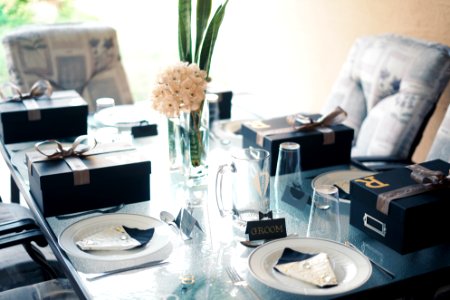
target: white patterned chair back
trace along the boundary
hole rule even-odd
[[[359,38],[354,44],[334,86],[322,113],[327,113],[339,105],[348,112],[348,117],[344,123],[355,129],[355,137],[352,157],[395,157],[399,159],[410,159],[425,127],[441,95],[449,80],[450,72],[450,48],[444,45],[391,34]]]
[[[95,23],[72,23],[67,24],[37,25],[27,25],[7,34],[2,41],[5,49],[10,80],[24,91],[28,91],[33,84],[39,79],[48,79],[55,90],[76,90],[89,104],[90,111],[95,111],[95,98],[108,97],[114,98],[117,104],[129,104],[133,102],[127,78],[121,60],[116,32],[113,28]]]
[[[429,151],[426,159],[427,161],[437,159],[441,159],[450,163],[450,106],[448,106],[444,117],[439,127],[434,140]]]

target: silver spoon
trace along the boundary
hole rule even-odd
[[[264,240],[258,240],[250,241],[248,240],[240,241],[241,244],[247,247],[251,248],[255,248],[266,243],[270,241],[272,241],[275,239],[266,239]],[[299,235],[295,234],[290,234],[285,237],[285,238],[296,237]]]
[[[170,226],[172,226],[182,238],[183,240],[187,240],[191,239],[191,238],[185,235],[175,222],[175,217],[169,212],[165,211],[161,211],[160,214],[160,218],[162,221]]]
[[[172,226],[178,231],[180,230],[175,222],[175,217],[170,213],[166,211],[161,211],[160,214],[160,219],[165,223],[171,226]]]

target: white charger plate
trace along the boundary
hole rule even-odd
[[[146,122],[151,123],[150,121],[152,117],[149,112],[150,109],[145,108],[135,105],[119,105],[103,109],[95,113],[93,117],[95,124],[102,126],[114,127],[119,128],[128,129],[135,126],[140,126],[142,122]]]
[[[248,264],[250,272],[257,280],[266,285],[285,292],[304,295],[323,296],[334,295],[347,292],[359,287],[363,284],[370,278],[372,271],[372,267],[370,261],[361,253],[342,244],[328,240],[312,238],[284,238],[267,243],[255,249],[250,255],[248,259]],[[338,281],[338,285],[330,288],[322,288],[282,274],[273,269],[285,248],[289,248],[306,253],[315,253],[324,252],[328,254],[332,266]]]
[[[92,217],[76,222],[65,229],[60,235],[58,240],[59,244],[64,251],[77,262],[78,270],[91,273],[103,272],[119,268],[132,266],[151,261],[163,260],[169,257],[172,251],[172,245],[170,241],[171,231],[167,224],[151,217],[142,215],[113,213]],[[115,225],[122,225],[133,228],[144,229],[155,228],[154,234],[149,243],[142,247],[126,250],[112,251],[82,251],[76,244],[77,241],[81,240],[106,228]]]
[[[319,185],[332,185],[336,184],[338,186],[343,190],[348,193],[350,192],[350,182],[351,180],[375,174],[375,172],[364,171],[358,170],[340,170],[336,171],[332,171],[321,174],[317,176],[312,180],[311,184],[313,189]]]

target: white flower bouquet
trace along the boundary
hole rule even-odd
[[[206,164],[204,161],[206,156],[208,135],[207,130],[201,130],[203,109],[207,104],[205,100],[206,85],[209,80],[209,71],[214,47],[223,18],[228,0],[223,5],[219,5],[211,19],[212,0],[196,0],[195,26],[191,26],[192,16],[192,0],[179,0],[178,11],[178,41],[180,62],[166,69],[158,76],[156,84],[152,93],[153,99],[153,108],[171,118],[182,115],[181,125],[183,142],[182,147],[184,162],[186,168],[186,160],[189,160],[189,167],[196,168]],[[171,132],[169,126],[169,141]],[[194,171],[199,174],[203,171]],[[193,38],[195,34],[195,42]]]

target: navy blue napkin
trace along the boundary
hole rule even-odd
[[[280,264],[284,264],[294,262],[302,261],[311,258],[318,254],[310,254],[304,253],[294,250],[290,248],[285,248],[283,252],[276,265]],[[275,269],[279,272],[276,268]]]
[[[154,228],[144,229],[131,228],[124,226],[122,226],[129,236],[137,240],[140,244],[141,245],[137,247],[141,247],[147,244],[152,238],[154,234],[155,229]]]

